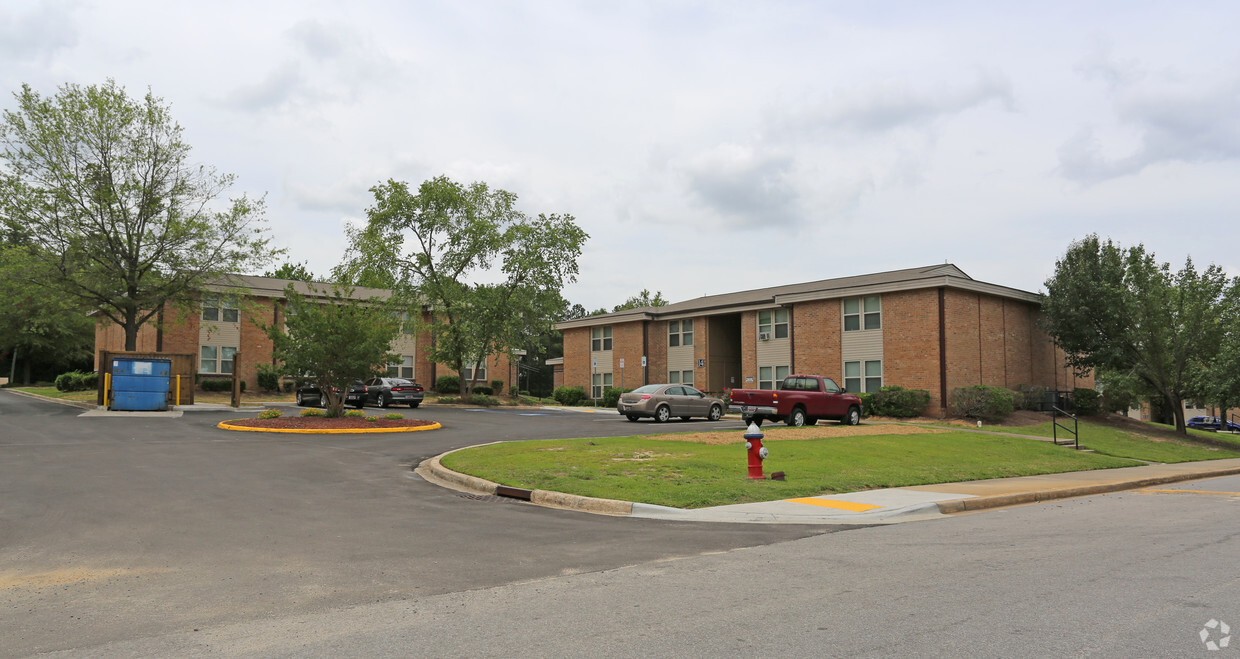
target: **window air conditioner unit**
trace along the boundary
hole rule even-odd
[[[758,335],[759,340],[764,341],[769,341],[771,338],[771,332],[759,332]]]

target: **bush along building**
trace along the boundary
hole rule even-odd
[[[237,370],[248,391],[257,391],[259,367],[275,367],[272,342],[261,326],[282,324],[284,291],[290,283],[298,293],[314,298],[317,290],[329,288],[330,284],[312,284],[275,278],[236,275],[210,285],[188,309],[168,307],[157,316],[156,322],[145,324],[138,333],[136,351],[145,355],[170,354],[195,354],[197,385],[213,380],[231,380],[233,371]],[[415,332],[413,323],[405,321],[401,334],[392,343],[391,351],[401,359],[389,366],[388,375],[415,380],[431,389],[439,376],[459,374],[447,365],[431,363],[426,356],[431,340],[428,332]],[[95,370],[100,370],[100,356],[105,352],[121,352],[125,345],[123,329],[100,315],[96,315]],[[478,384],[490,386],[493,381],[510,382],[510,365],[506,355],[490,358],[478,375]],[[352,294],[358,299],[388,298],[390,291],[358,287]],[[465,378],[471,378],[476,366],[466,369]]]
[[[1054,392],[1093,387],[1093,375],[1077,376],[1037,323],[1041,301],[1038,294],[975,280],[954,265],[944,264],[703,297],[660,307],[632,309],[557,323],[564,340],[562,385],[583,387],[592,398],[602,398],[607,387],[629,389],[649,383],[685,383],[715,394],[733,388],[776,388],[786,375],[795,373],[828,375],[851,392],[872,393],[888,385],[928,391],[931,399],[925,413],[934,417],[947,413],[953,389],[980,384],[1013,389],[1045,388]]]

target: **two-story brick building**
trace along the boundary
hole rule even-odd
[[[1093,386],[1092,376],[1078,378],[1037,324],[1041,300],[1037,294],[972,279],[955,265],[945,264],[703,297],[665,306],[627,310],[558,323],[564,338],[563,385],[584,387],[597,399],[607,387],[633,388],[647,383],[678,382],[716,393],[728,388],[775,388],[788,373],[808,373],[828,375],[852,392],[871,392],[886,384],[930,391],[932,400],[928,414],[939,415],[946,408],[952,388],[982,383],[1013,388],[1026,383],[1061,390]]]
[[[185,353],[197,355],[198,378],[228,377],[236,368],[250,391],[256,390],[258,364],[275,365],[272,342],[263,329],[263,325],[279,326],[282,322],[285,288],[291,284],[298,293],[312,297],[320,296],[306,283],[274,278],[235,275],[228,279],[208,286],[196,305],[187,310],[168,307],[154,322],[144,325],[138,333],[136,351],[147,353]],[[430,362],[427,356],[431,340],[428,332],[414,333],[413,323],[405,323],[402,332],[392,344],[391,350],[401,360],[388,368],[391,375],[413,379],[432,387],[437,376],[457,374],[452,368]],[[122,351],[125,345],[123,329],[100,315],[97,319],[95,344],[96,366],[103,351]],[[503,355],[489,359],[478,382],[509,381],[509,360]],[[391,291],[358,287],[352,293],[357,299],[388,298]],[[327,289],[329,284],[316,284],[314,289]],[[466,377],[473,376],[473,368],[468,368]]]

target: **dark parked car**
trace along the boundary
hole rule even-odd
[[[1185,423],[1188,427],[1202,430],[1232,432],[1240,432],[1240,425],[1230,421],[1224,421],[1218,417],[1208,416],[1201,416],[1197,417],[1193,417]]]
[[[401,378],[379,377],[365,381],[366,397],[366,402],[376,404],[380,407],[385,408],[392,404],[407,404],[412,408],[418,407],[424,399],[424,390],[422,386],[410,380]]]
[[[631,421],[635,421],[641,417],[652,417],[658,422],[665,422],[674,416],[687,420],[693,417],[704,417],[711,421],[717,421],[723,416],[723,403],[721,399],[709,396],[691,386],[676,384],[653,384],[640,387],[630,392],[622,394],[618,403],[617,411]]]
[[[327,398],[323,396],[317,384],[310,383],[299,388],[296,393],[296,401],[299,406],[315,405],[325,407]],[[346,395],[344,404],[359,408],[364,406],[366,399],[366,388],[360,380],[355,380]]]

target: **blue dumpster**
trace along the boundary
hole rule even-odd
[[[131,358],[117,357],[112,359],[112,401],[110,409],[129,411],[160,411],[168,409],[168,397],[170,386],[171,359]]]

